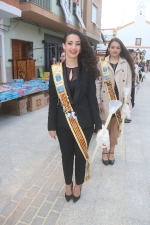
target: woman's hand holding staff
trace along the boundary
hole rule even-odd
[[[106,125],[101,128],[103,129],[99,131],[96,138],[97,144],[92,157],[91,162],[92,163],[99,147],[99,146],[103,148],[107,148],[109,145],[109,134],[107,128],[112,116],[118,109],[122,105],[121,101],[117,100],[111,100],[109,103],[109,114],[105,124]]]

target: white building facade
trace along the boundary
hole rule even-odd
[[[6,71],[5,66],[6,68],[5,61],[5,54],[4,35],[6,31],[6,29],[9,29],[9,27],[6,27],[4,24],[3,19],[13,18],[17,17],[21,17],[21,10],[18,8],[3,1],[0,1],[0,83],[5,82],[6,82]]]
[[[116,31],[116,37],[120,39],[128,49],[133,49],[136,51],[138,48],[140,52],[146,51],[144,61],[149,61],[150,59],[150,22],[146,20],[146,6],[141,4],[137,7],[137,11],[135,19],[136,20],[128,24],[118,28]]]

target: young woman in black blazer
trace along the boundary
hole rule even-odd
[[[81,128],[82,128],[84,134],[88,145],[92,136],[93,130],[95,125],[96,130],[100,130],[102,127],[101,118],[100,120],[98,105],[96,95],[95,79],[99,77],[100,74],[97,68],[97,62],[92,48],[85,36],[78,31],[74,30],[70,30],[64,37],[63,48],[66,54],[66,61],[62,64],[63,68],[63,73],[65,86],[69,100],[76,115]],[[50,88],[49,86],[50,94],[49,116],[48,119],[48,129],[49,133],[52,138],[56,138],[56,134],[57,135],[59,142],[62,155],[62,161],[65,180],[66,186],[66,190],[65,197],[68,202],[72,197],[74,202],[80,199],[81,186],[84,182],[85,170],[86,161],[76,141],[68,124],[60,102],[57,95],[55,85],[53,79],[52,72],[51,70],[50,81]],[[73,191],[73,183],[72,181],[74,156],[75,158],[75,180],[76,184]]]

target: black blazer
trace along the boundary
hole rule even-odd
[[[77,84],[73,100],[70,93],[70,91],[66,75],[66,66],[64,61],[63,66],[63,73],[66,90],[69,97],[70,102],[74,111],[76,114],[79,123],[81,127],[82,128],[86,128],[91,126],[95,124],[96,131],[102,128],[102,124],[99,113],[98,104],[96,96],[96,90],[95,81],[94,77],[86,72],[84,68],[80,63],[79,68],[79,72],[77,80]],[[52,72],[51,70],[50,77],[49,91],[50,97],[49,113],[48,118],[48,130],[56,130],[57,127],[65,128],[66,129],[70,129],[64,113],[61,104],[58,100],[58,98],[54,82],[53,79]]]

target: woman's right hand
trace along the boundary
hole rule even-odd
[[[102,104],[98,104],[100,114],[101,113],[103,112],[103,108]]]
[[[56,131],[57,130],[53,131],[48,131],[50,136],[56,140],[56,135],[57,137]]]

